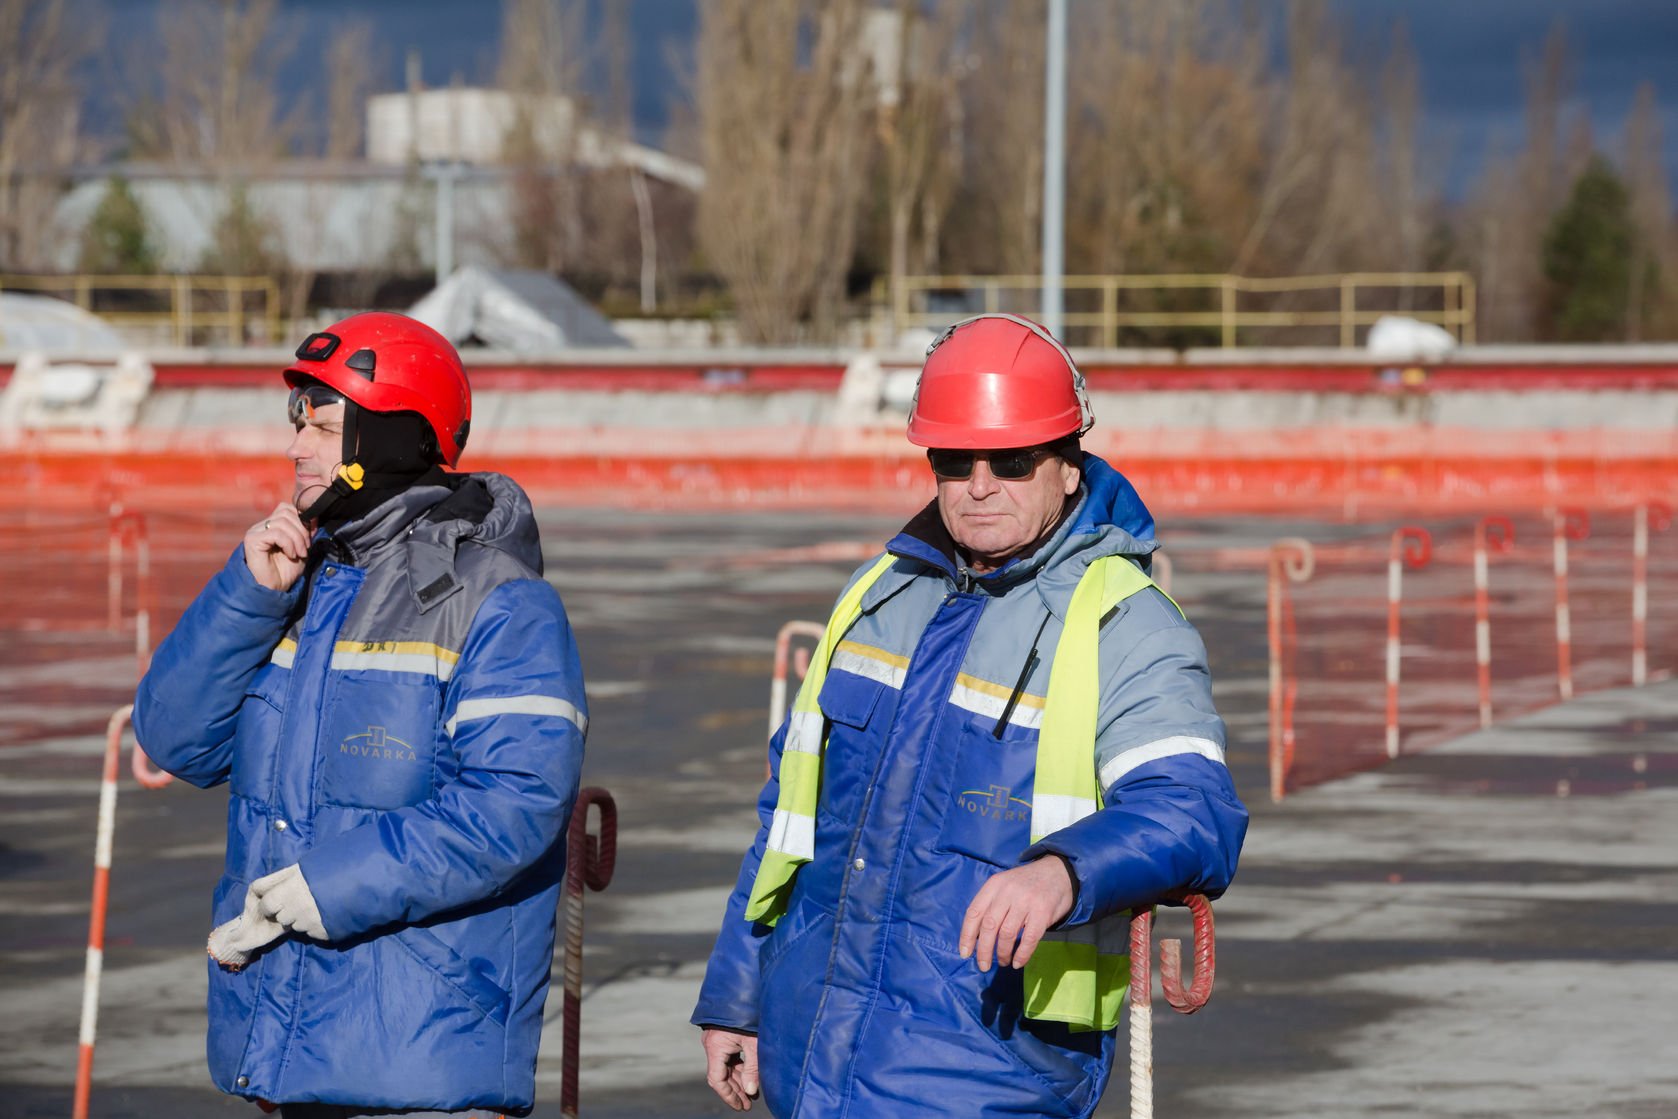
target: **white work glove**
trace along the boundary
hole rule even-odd
[[[239,971],[247,965],[256,951],[284,934],[285,928],[277,922],[264,917],[260,911],[260,899],[253,891],[247,890],[242,914],[215,928],[208,937],[207,952],[221,966],[232,971]]]
[[[236,971],[248,964],[253,953],[289,930],[323,941],[330,939],[307,883],[298,865],[292,865],[250,883],[242,915],[212,930],[207,946],[210,955],[225,967]]]

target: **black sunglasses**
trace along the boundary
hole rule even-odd
[[[949,480],[965,480],[971,477],[975,462],[982,458],[988,462],[990,473],[998,480],[1021,480],[1031,477],[1039,460],[1056,453],[1051,447],[1038,447],[988,452],[950,449],[930,449],[927,453],[932,470],[938,478]]]

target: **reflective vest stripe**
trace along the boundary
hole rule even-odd
[[[1093,760],[1101,691],[1098,650],[1101,620],[1118,604],[1152,584],[1150,579],[1124,557],[1105,557],[1092,563],[1073,594],[1051,668],[1048,695],[1038,741],[1030,838],[1035,843],[1101,809],[1101,793]],[[1118,1024],[1129,985],[1128,914],[1114,914],[1081,927],[1047,932],[1024,969],[1025,1014],[1035,1019],[1061,1021],[1076,1029],[1111,1029]]]
[[[746,919],[774,924],[784,911],[797,869],[813,857],[814,818],[820,789],[821,753],[825,746],[823,720],[817,700],[835,651],[845,633],[861,616],[861,601],[864,594],[895,561],[894,555],[884,555],[841,597],[816,648],[793,705],[778,774],[780,784],[775,818],[745,912]]]

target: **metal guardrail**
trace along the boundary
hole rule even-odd
[[[217,341],[241,347],[252,341],[275,345],[281,337],[279,288],[273,277],[174,274],[160,275],[105,275],[83,274],[37,275],[0,274],[0,289],[63,297],[117,327],[151,328],[166,332],[173,344],[183,347]]]
[[[1464,272],[1358,273],[1262,278],[1223,274],[1073,275],[1062,279],[1066,308],[1061,318],[1073,343],[1111,349],[1135,342],[1120,335],[1190,329],[1203,333],[1198,345],[1210,344],[1214,329],[1219,346],[1227,348],[1252,342],[1252,331],[1277,328],[1304,328],[1335,332],[1333,344],[1349,348],[1358,344],[1358,331],[1385,315],[1401,315],[1444,327],[1466,346],[1475,343],[1475,286],[1472,276]],[[1033,275],[923,275],[904,277],[896,289],[876,288],[876,303],[890,299],[890,317],[897,334],[912,327],[940,328],[965,314],[998,311],[1040,315],[1041,276]],[[929,310],[933,297],[942,295],[959,305],[956,309]],[[1160,304],[1181,300],[1196,305],[1161,309]]]

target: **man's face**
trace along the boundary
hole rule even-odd
[[[296,434],[287,451],[287,455],[294,463],[294,490],[292,501],[300,511],[309,507],[332,482],[341,463],[342,441],[345,406],[340,399],[336,403],[294,407],[293,416]]]
[[[1059,518],[1067,497],[1077,491],[1081,471],[1044,447],[1028,451],[968,452],[935,451],[930,454],[938,484],[938,505],[943,522],[955,542],[968,553],[972,568],[979,574],[989,573],[1046,534]],[[1003,459],[1025,454],[1031,458],[1030,473],[1016,480],[995,477],[989,457],[992,453]],[[940,458],[948,460],[961,473],[969,457],[973,458],[966,478],[948,477],[941,471]]]

